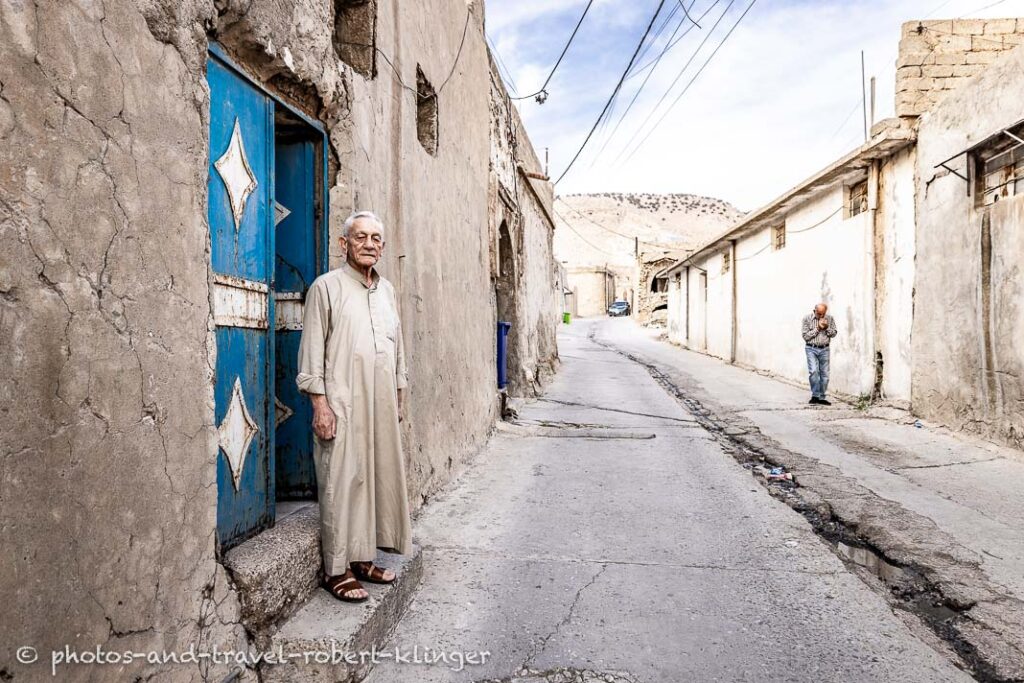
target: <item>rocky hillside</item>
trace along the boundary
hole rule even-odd
[[[713,198],[687,194],[596,193],[559,196],[555,201],[556,223],[554,249],[556,258],[568,266],[603,265],[631,266],[634,262],[634,237],[639,238],[641,251],[655,251],[659,249],[690,249],[720,234],[744,215],[727,202]]]

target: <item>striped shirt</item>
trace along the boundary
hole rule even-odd
[[[833,317],[827,313],[824,317],[827,321],[827,328],[823,330],[818,327],[819,318],[813,313],[803,318],[802,325],[802,334],[803,338],[808,345],[819,347],[827,347],[832,338],[836,336],[838,332]]]

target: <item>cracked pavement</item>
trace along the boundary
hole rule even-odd
[[[557,670],[587,671],[640,682],[695,680],[871,680],[948,681],[971,679],[925,641],[911,617],[895,613],[886,600],[845,566],[802,516],[772,496],[640,365],[587,339],[588,322],[563,329],[559,342],[564,364],[543,399],[524,406],[517,424],[500,430],[457,480],[421,510],[415,525],[416,541],[423,546],[425,578],[387,647],[491,652],[486,664],[457,671],[446,665],[380,663],[366,680],[378,683],[409,681],[549,680]],[[653,433],[654,439],[615,438],[618,433]]]

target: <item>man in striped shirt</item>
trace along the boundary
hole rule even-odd
[[[812,396],[809,403],[819,405],[832,405],[826,398],[829,376],[830,351],[829,346],[831,341],[838,333],[833,317],[827,313],[828,307],[825,303],[820,303],[814,307],[812,313],[802,320],[802,334],[804,341]]]

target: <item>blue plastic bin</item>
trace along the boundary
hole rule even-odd
[[[507,337],[512,325],[510,322],[499,321],[497,324],[497,361],[498,389],[505,389],[507,385]]]

